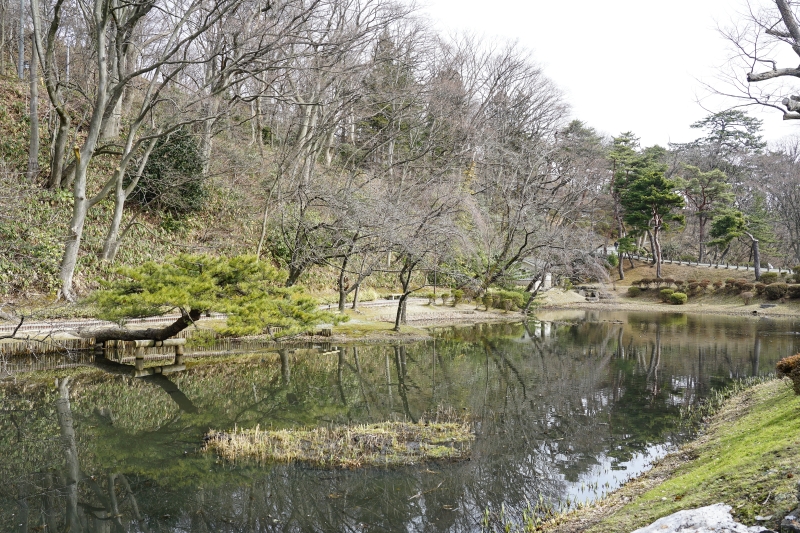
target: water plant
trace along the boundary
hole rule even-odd
[[[365,425],[322,427],[303,429],[262,430],[259,426],[253,429],[235,428],[232,432],[210,431],[205,437],[204,451],[216,453],[227,461],[254,460],[261,464],[280,462],[303,462],[317,467],[336,468],[355,468],[369,466],[396,466],[413,464],[432,459],[456,460],[467,459],[474,435],[470,425],[465,422],[434,422],[420,421],[420,423],[400,422],[385,422]]]

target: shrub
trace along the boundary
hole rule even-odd
[[[636,282],[640,289],[645,290],[650,286],[651,280],[648,278],[643,278]]]
[[[446,305],[447,300],[450,296],[450,293],[448,292],[442,292],[440,297],[441,297],[443,306],[445,303]]]
[[[788,290],[788,285],[785,283],[773,283],[765,286],[765,294],[768,299],[773,300],[778,300],[784,297]]]
[[[613,268],[614,267],[618,266],[619,262],[619,259],[617,255],[613,253],[612,253],[608,255],[607,260],[609,266]]]
[[[752,292],[742,292],[740,295],[743,300],[745,305],[749,305],[754,295]]]
[[[777,282],[778,278],[778,273],[774,272],[769,272],[761,275],[759,281],[765,284],[765,285],[769,285]]]
[[[198,211],[202,208],[208,196],[208,192],[202,178],[203,158],[198,144],[189,131],[180,129],[158,140],[146,164],[142,175],[133,190],[132,199],[141,205],[154,210],[167,212],[179,216]],[[127,176],[126,181],[130,182],[133,176]]]
[[[688,290],[691,294],[695,294],[699,291],[700,286],[699,282],[695,281],[690,281],[688,284]]]
[[[791,298],[800,298],[800,285],[794,284],[788,286],[788,297]]]
[[[640,295],[642,291],[642,289],[638,287],[632,286],[630,288],[629,286],[627,293],[629,297],[636,297]]]
[[[718,281],[713,282],[713,286],[715,289],[716,290],[720,290],[723,286],[723,282],[718,280]]]
[[[775,365],[779,376],[787,376],[792,380],[794,392],[798,395],[800,395],[800,354],[796,354],[782,359]]]
[[[755,286],[755,284],[751,283],[745,283],[741,284],[741,290],[750,292],[754,290]]]
[[[668,287],[675,283],[675,280],[672,278],[667,277],[669,278],[664,278],[663,281],[666,285]]]
[[[437,298],[436,294],[432,292],[429,292],[425,294],[425,296],[428,300],[428,305],[436,304],[435,303]]]
[[[705,291],[711,283],[710,280],[703,280],[699,282],[699,285],[702,290]]]
[[[735,286],[737,280],[733,278],[727,278],[725,281],[726,287],[729,288]]]
[[[464,296],[464,292],[465,291],[456,289],[452,292],[453,298],[453,306],[457,305],[463,300]]]
[[[663,302],[665,302],[665,303],[669,301],[669,297],[675,292],[673,289],[669,288],[665,288],[660,290],[660,296]]]
[[[756,294],[761,295],[763,296],[766,285],[762,283],[758,282],[754,284],[753,284]]]
[[[493,298],[491,294],[489,293],[485,293],[481,299],[487,311],[489,310],[489,309],[492,305]]]
[[[516,291],[500,291],[500,293],[502,300],[509,300],[512,304],[512,308],[516,307],[517,308],[522,309],[525,305],[527,301],[526,295],[527,297],[530,294]],[[504,309],[506,304],[503,304]]]
[[[689,297],[684,293],[680,292],[675,292],[670,295],[670,303],[677,305],[682,305],[686,303]]]
[[[683,280],[676,279],[674,282],[675,286],[680,290],[681,288],[685,283]]]
[[[696,279],[689,279],[688,278],[687,283],[691,284],[692,283],[698,283],[698,280]]]

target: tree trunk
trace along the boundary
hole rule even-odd
[[[400,331],[400,326],[406,324],[406,316],[407,298],[410,293],[409,288],[414,265],[413,264],[405,263],[401,271],[399,276],[403,292],[398,302],[398,307],[394,327],[394,331]]]
[[[58,117],[58,127],[54,138],[52,157],[50,164],[50,173],[47,185],[49,189],[66,188],[71,187],[72,181],[64,171],[64,160],[66,154],[70,123],[70,117],[66,110],[61,98],[61,92],[55,65],[55,51],[56,37],[60,23],[60,15],[63,1],[59,1],[53,6],[52,19],[48,32],[46,45],[42,40],[42,27],[38,0],[31,0],[31,11],[34,30],[33,34],[36,41],[36,48],[40,54],[44,51],[44,61],[42,66],[43,76],[49,99]],[[69,46],[67,52],[67,83],[69,68]]]
[[[116,179],[115,190],[115,196],[114,211],[111,224],[105,238],[102,252],[101,259],[105,261],[113,261],[118,248],[119,238],[119,229],[122,221],[124,204],[126,197],[121,176]]]
[[[202,310],[192,309],[188,312],[182,312],[182,316],[171,324],[163,328],[151,328],[135,330],[131,330],[122,327],[92,328],[78,330],[78,335],[83,338],[94,338],[96,344],[102,343],[112,340],[132,341],[139,340],[157,340],[162,341],[176,335],[181,331],[192,325],[201,319],[202,315]]]
[[[202,173],[203,177],[207,177],[210,169],[210,161],[212,153],[213,137],[213,128],[216,121],[216,116],[219,108],[219,104],[216,97],[212,95],[209,97],[209,101],[206,106],[206,118],[203,123],[203,134],[201,140],[201,152],[203,160],[202,165]]]
[[[705,245],[704,241],[705,237],[705,228],[707,221],[706,216],[699,216],[698,226],[699,250],[698,263],[703,263],[705,256]]]
[[[35,35],[31,34],[32,45],[31,49],[30,72],[30,140],[27,172],[29,181],[34,181],[38,175],[39,171],[38,157],[40,140],[39,135],[38,104],[38,54]]]
[[[658,226],[653,229],[652,236],[653,254],[656,266],[656,278],[661,280],[662,276],[662,265],[661,248],[659,238],[659,232],[660,228]]]
[[[65,460],[65,486],[63,490],[66,495],[66,531],[78,531],[80,527],[78,515],[78,483],[80,479],[80,471],[73,420],[71,411],[68,387],[70,376],[57,381],[58,398],[56,402],[56,411],[60,432],[62,450]]]
[[[97,54],[97,76],[98,80],[92,115],[88,128],[87,135],[81,150],[76,150],[75,182],[73,187],[74,201],[73,212],[67,236],[59,274],[61,285],[60,294],[69,302],[74,302],[73,279],[87,211],[92,204],[86,197],[88,164],[95,150],[99,134],[102,127],[103,111],[106,107],[108,82],[107,63],[106,28],[109,15],[103,8],[102,3],[96,2],[93,14],[95,26],[94,32]]]
[[[339,275],[337,281],[337,287],[339,295],[338,309],[341,314],[345,311],[346,301],[346,297],[348,293],[349,286],[347,286],[347,279],[345,275],[349,257],[347,255],[342,259],[342,263],[339,271]]]
[[[752,242],[752,252],[754,268],[755,276],[756,281],[760,280],[761,275],[760,260],[759,240],[751,233],[746,233]]]
[[[655,245],[652,231],[649,228],[647,231],[647,236],[650,243],[651,251],[653,258],[651,262],[651,264],[656,264],[656,258]]]
[[[114,214],[104,242],[101,259],[111,262],[115,257],[125,232],[121,235],[119,231],[122,221],[125,203],[128,196],[132,193],[142,176],[150,155],[158,140],[157,135],[148,143],[135,175],[127,187],[123,187],[126,168],[130,161],[133,149],[132,138],[129,136],[125,151],[114,176],[115,196]],[[138,125],[132,125],[130,136],[138,130]]]
[[[54,190],[63,187],[68,187],[67,183],[62,183],[62,176],[64,172],[64,161],[66,153],[66,145],[67,145],[70,122],[68,115],[62,116],[58,109],[56,109],[58,125],[54,140],[50,171],[47,184],[48,189]]]

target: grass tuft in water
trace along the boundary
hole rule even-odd
[[[355,468],[369,466],[397,466],[413,464],[428,460],[460,460],[468,458],[470,445],[474,437],[471,426],[465,422],[421,422],[417,424],[406,422],[391,422],[354,426],[341,426],[326,428],[270,430],[252,429],[235,429],[231,432],[211,431],[206,435],[204,451],[216,453],[227,461],[254,460],[262,464],[280,462],[302,462],[324,468]]]

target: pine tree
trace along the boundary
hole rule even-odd
[[[190,326],[212,311],[227,313],[227,326],[223,333],[231,335],[260,334],[268,327],[282,327],[281,335],[297,333],[323,321],[336,321],[341,319],[319,310],[317,302],[297,286],[285,287],[286,274],[266,263],[257,261],[255,256],[218,257],[183,254],[160,263],[148,262],[138,267],[122,268],[117,271],[117,277],[89,299],[98,309],[101,318],[122,323],[127,319],[162,315],[179,311],[182,316],[166,328],[138,330],[129,330],[123,327],[105,329],[84,333],[100,342],[113,339],[126,340],[165,339]]]

